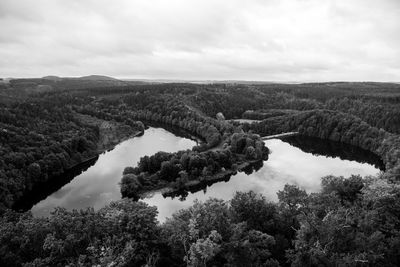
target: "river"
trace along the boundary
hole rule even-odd
[[[362,176],[377,174],[380,170],[376,158],[370,153],[353,147],[321,140],[305,138],[306,142],[302,142],[302,138],[291,139],[285,142],[278,139],[266,140],[266,144],[272,152],[259,170],[248,175],[242,172],[235,175],[227,182],[216,183],[204,190],[194,193],[189,193],[184,202],[177,198],[164,198],[160,193],[156,193],[142,201],[158,207],[159,215],[159,221],[163,221],[175,211],[190,206],[196,198],[203,201],[211,197],[221,198],[225,200],[231,199],[235,192],[252,190],[265,195],[267,199],[273,201],[277,200],[276,192],[283,189],[286,183],[295,184],[309,192],[316,192],[320,190],[320,178],[327,175],[332,175],[348,177],[352,174],[358,174]],[[192,148],[197,142],[182,136],[178,136],[162,128],[149,127],[143,136],[130,139],[119,144],[114,149],[99,156],[97,162],[60,189],[35,205],[31,210],[35,216],[48,216],[51,210],[58,206],[71,210],[92,207],[96,210],[121,197],[119,185],[123,169],[127,166],[135,166],[142,156],[151,155],[159,151],[172,152]]]
[[[121,199],[119,183],[122,177],[122,173],[125,167],[130,166],[135,166],[141,157],[154,154],[159,151],[173,152],[192,148],[197,142],[187,138],[178,136],[162,128],[149,127],[145,132],[143,136],[133,138],[120,143],[112,150],[104,153],[100,155],[96,163],[81,174],[77,176],[70,182],[35,205],[31,210],[34,216],[47,216],[54,207],[61,206],[70,210],[91,207],[98,209],[113,201]]]

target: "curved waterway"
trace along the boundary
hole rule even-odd
[[[122,177],[122,173],[125,167],[130,166],[135,166],[141,157],[154,154],[159,151],[172,152],[189,149],[196,145],[196,142],[190,139],[178,136],[162,128],[156,128],[150,127],[145,132],[143,136],[133,138],[120,143],[112,150],[101,154],[95,164],[76,177],[69,183],[32,207],[31,212],[36,216],[48,216],[53,209],[58,206],[63,207],[69,210],[76,209],[82,209],[88,207],[92,207],[96,210],[103,207],[113,201],[121,199],[120,188],[119,183]]]
[[[203,190],[193,193],[189,193],[184,200],[177,198],[163,197],[161,193],[155,193],[142,201],[158,207],[159,214],[158,218],[161,222],[178,210],[192,205],[195,199],[203,201],[211,197],[227,200],[231,199],[236,191],[247,191],[251,190],[265,195],[267,199],[273,201],[277,200],[276,192],[283,189],[286,183],[295,184],[309,192],[316,192],[320,190],[321,177],[331,175],[348,177],[353,174],[362,176],[375,175],[380,171],[381,165],[378,158],[371,153],[353,147],[338,143],[333,143],[325,140],[297,137],[284,141],[276,139],[268,140],[265,143],[271,151],[269,158],[258,171],[248,174],[241,172],[231,177],[229,181],[216,183]],[[122,176],[123,169],[127,166],[135,166],[141,157],[154,154],[159,151],[173,152],[192,148],[197,143],[181,134],[176,135],[162,128],[151,127],[145,131],[143,136],[130,139],[119,144],[113,150],[101,154],[95,164],[84,171],[63,187],[35,205],[31,210],[35,216],[48,216],[55,207],[60,206],[69,210],[90,207],[98,209],[113,201],[121,198],[119,183]]]
[[[166,217],[170,217],[175,212],[181,209],[191,206],[196,199],[203,201],[211,197],[227,200],[230,200],[234,195],[236,191],[252,191],[263,194],[269,201],[277,201],[277,192],[283,189],[285,184],[294,184],[304,189],[309,193],[319,191],[321,187],[321,177],[331,175],[348,177],[353,174],[362,176],[375,175],[380,172],[379,167],[384,168],[378,158],[368,151],[362,150],[355,147],[323,140],[306,138],[306,142],[301,144],[311,146],[310,142],[313,141],[313,147],[306,147],[310,150],[316,150],[320,153],[327,153],[323,155],[315,153],[307,152],[287,142],[277,139],[273,139],[265,141],[266,145],[271,151],[268,159],[259,170],[248,175],[243,172],[238,173],[231,177],[229,181],[216,183],[202,191],[188,194],[183,202],[178,198],[165,198],[158,192],[151,197],[143,200],[148,204],[158,207],[160,221],[164,221]],[[332,153],[332,148],[342,149],[341,156],[336,153]],[[358,154],[353,157],[360,161],[350,160],[350,152]],[[320,149],[323,143],[331,149]]]

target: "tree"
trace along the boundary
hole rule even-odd
[[[343,177],[327,176],[322,178],[321,185],[322,183],[322,189],[323,193],[328,194],[333,192],[338,195],[342,202],[348,202],[352,203],[358,198],[361,193],[361,191],[364,186],[361,176],[357,175],[352,175],[346,179]]]
[[[37,163],[31,163],[28,167],[28,172],[29,174],[32,178],[34,180],[38,179],[41,175],[41,169],[39,164]]]
[[[246,148],[245,153],[247,159],[253,160],[257,158],[257,154],[256,151],[253,146],[250,146]]]
[[[226,254],[224,256],[227,260],[229,266],[279,266],[279,263],[270,257],[272,256],[271,250],[275,244],[275,240],[272,236],[256,230],[248,230],[246,223],[239,223],[234,225],[233,226],[233,233],[223,252]]]
[[[307,202],[307,198],[308,196],[305,190],[301,190],[298,186],[294,185],[285,184],[284,188],[282,191],[278,191],[277,193],[279,201],[280,204],[294,214],[298,214],[298,212],[302,210],[306,206]]]
[[[127,174],[122,177],[121,184],[121,193],[123,197],[129,197],[137,200],[139,197],[139,192],[142,187],[142,185],[139,181],[137,176],[133,174]]]
[[[206,263],[211,260],[214,256],[220,252],[221,248],[220,244],[222,240],[221,236],[219,235],[217,231],[213,230],[206,239],[201,238],[191,245],[189,250],[188,257],[185,259],[189,266],[195,266],[193,267],[202,266],[206,266]]]
[[[180,170],[181,169],[169,161],[164,161],[161,163],[160,174],[160,178],[167,181],[175,181],[178,176],[178,174]]]
[[[135,170],[135,168],[131,167],[126,167],[123,171],[123,175],[130,174],[137,174]]]
[[[249,229],[254,229],[260,231],[269,233],[273,233],[275,230],[274,220],[276,215],[276,205],[272,203],[268,203],[265,198],[265,197],[252,191],[247,192],[236,192],[234,196],[230,202],[230,213],[232,217],[232,221],[236,223],[245,222]]]

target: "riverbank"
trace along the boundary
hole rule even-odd
[[[225,181],[229,181],[230,177],[240,172],[251,172],[263,166],[263,160],[254,160],[240,163],[234,168],[225,170],[225,169],[213,175],[202,176],[201,179],[194,180],[188,181],[186,183],[179,185],[175,182],[173,182],[168,185],[163,185],[157,188],[153,188],[144,192],[139,193],[139,198],[141,199],[148,198],[152,196],[157,193],[161,193],[165,197],[172,197],[185,196],[189,192],[193,193],[201,190],[215,183]]]
[[[199,145],[206,142],[206,140],[196,133],[194,133],[186,129],[180,127],[165,123],[152,121],[150,120],[141,120],[145,126],[146,129],[150,127],[158,128],[162,128],[178,136],[184,137],[194,141]]]
[[[143,135],[145,127],[138,123],[138,127],[133,127],[113,121],[108,121],[87,115],[78,113],[74,113],[74,116],[82,123],[91,127],[97,127],[99,131],[99,137],[97,143],[97,149],[90,154],[90,156],[83,158],[78,162],[67,167],[59,175],[51,176],[44,181],[36,184],[30,189],[26,191],[23,195],[12,204],[12,209],[20,211],[25,211],[30,209],[38,202],[44,199],[50,194],[58,190],[63,186],[68,183],[78,175],[83,172],[96,163],[99,156],[103,153],[114,149],[116,145],[126,140]]]
[[[136,124],[136,127],[129,126],[125,124],[114,121],[109,121],[97,118],[89,115],[78,113],[74,113],[74,116],[82,123],[92,127],[97,127],[99,131],[99,139],[97,143],[97,149],[99,154],[112,149],[121,142],[133,137],[139,136],[144,133],[144,126],[141,122]]]
[[[70,181],[57,190],[50,191],[44,200],[36,204],[32,207],[31,211],[34,216],[49,216],[52,210],[58,206],[64,207],[68,210],[77,209],[83,209],[87,207],[93,207],[95,210],[103,207],[111,202],[120,200],[121,196],[119,183],[125,166],[139,161],[141,157],[155,153],[159,150],[173,152],[175,151],[189,149],[195,145],[194,141],[178,136],[163,129],[150,127],[145,132],[143,136],[124,141],[117,145],[113,150],[103,153],[96,162],[85,171],[79,173]]]

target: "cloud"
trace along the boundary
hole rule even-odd
[[[0,76],[29,77],[53,74],[62,76],[96,74],[103,74],[117,77],[132,78],[231,79],[294,81],[357,80],[400,81],[400,2],[396,0],[375,1],[371,0],[258,0],[242,1],[204,0],[200,1],[188,0],[121,0],[115,1],[95,0],[81,1],[39,0],[35,1],[1,0],[0,5]]]

